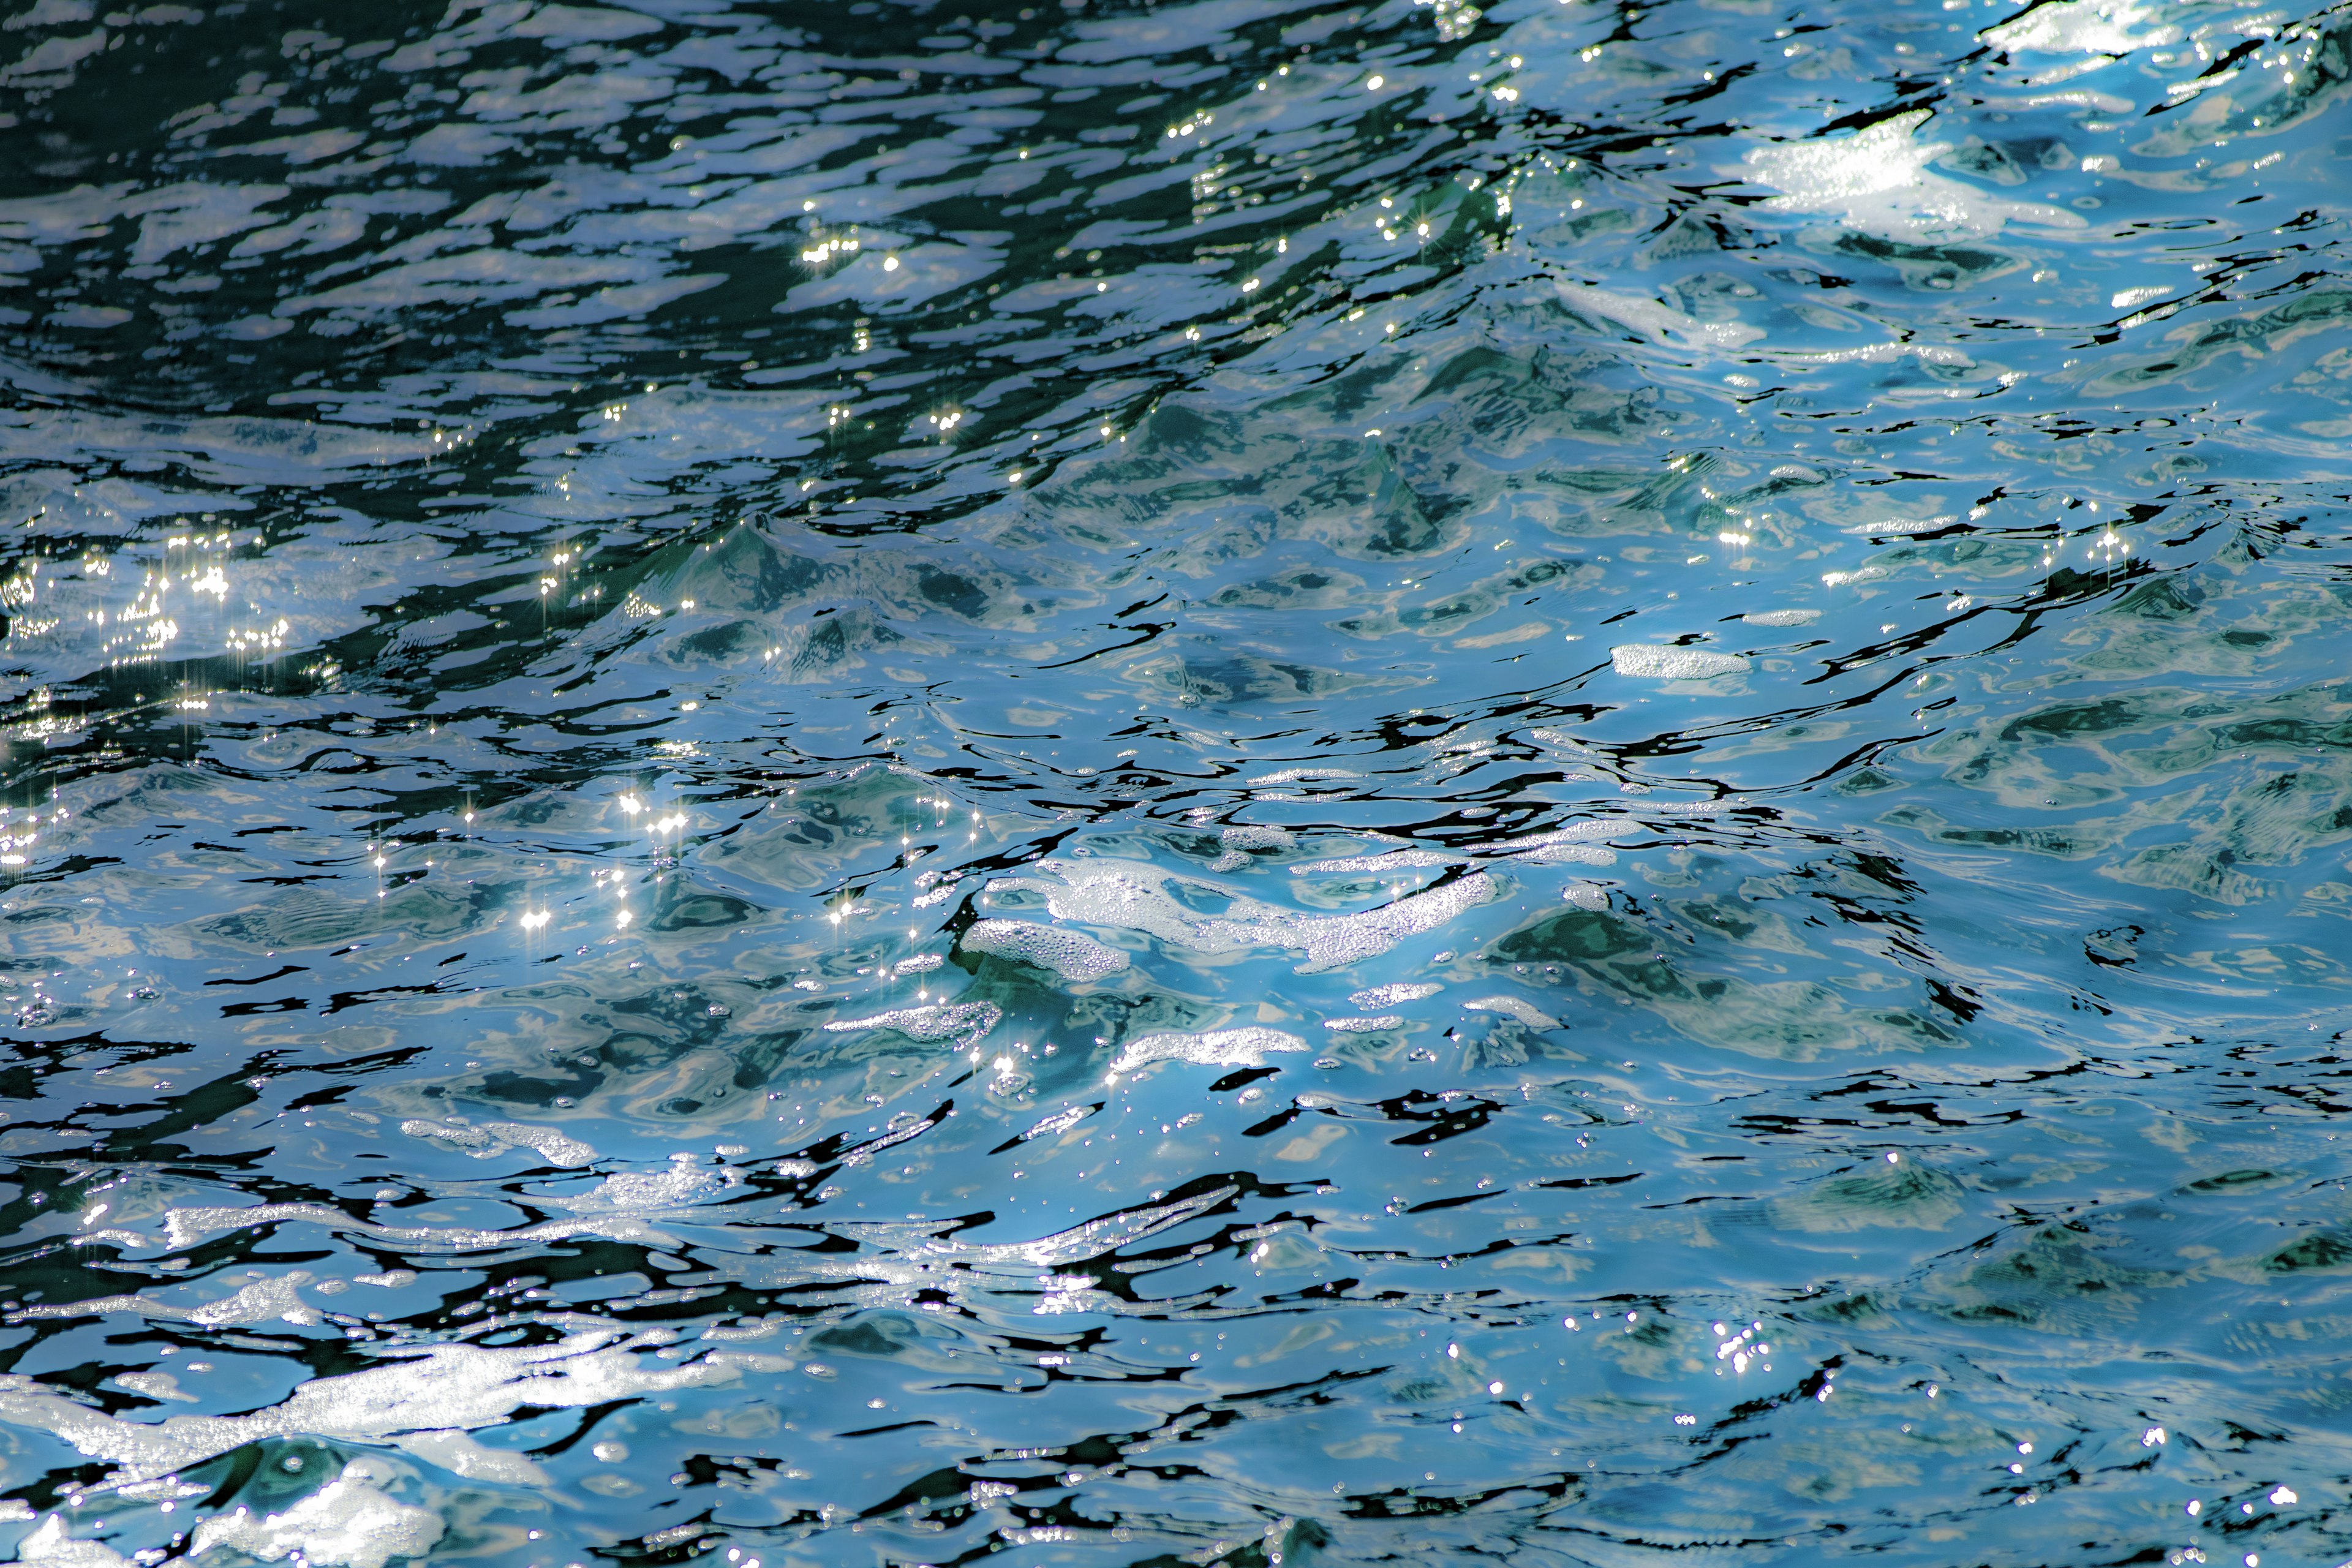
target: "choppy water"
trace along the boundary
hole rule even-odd
[[[2352,296],[2345,235],[2352,10],[2178,3],[1595,4],[751,5],[37,5],[0,23],[6,1065],[0,1071],[0,1551],[68,1568],[163,1563],[615,1564],[1523,1563],[2331,1563],[2352,1552],[2352,1211],[2341,1182],[2352,805]]]

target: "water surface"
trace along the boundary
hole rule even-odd
[[[2333,1563],[2350,1554],[2342,1077],[2352,831],[2352,294],[2344,227],[2352,11],[2163,0],[1398,4],[741,5],[37,4],[0,22],[0,489],[6,1065],[0,1069],[0,1550],[49,1564],[760,1564],[1510,1563]]]

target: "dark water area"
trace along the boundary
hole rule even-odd
[[[53,1568],[939,1564],[2335,1564],[2352,1555],[2352,1203],[2345,1192],[2352,851],[2352,11],[2208,0],[1173,3],[153,4],[34,0],[0,29],[0,1552]]]

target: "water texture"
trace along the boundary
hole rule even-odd
[[[1246,3],[233,3],[38,0],[0,21],[0,1552],[54,1568],[897,1564],[2336,1563],[2352,1554],[2352,1206],[2343,1184],[2352,869],[2351,11],[2204,0]]]

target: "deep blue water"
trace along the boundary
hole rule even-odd
[[[2336,1563],[2352,1554],[2352,1206],[2344,1191],[2352,885],[2352,11],[2205,0],[1262,3],[425,5],[40,1],[0,21],[0,1552],[55,1568],[612,1564],[1894,1564]]]

